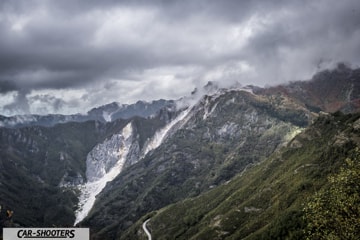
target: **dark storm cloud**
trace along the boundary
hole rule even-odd
[[[307,5],[297,8],[290,8],[283,12],[275,12],[268,22],[264,22],[264,29],[250,39],[246,50],[244,51],[245,57],[250,63],[256,66],[266,66],[263,68],[258,68],[260,75],[265,76],[273,75],[282,81],[294,79],[306,73],[311,73],[319,63],[326,61],[329,63],[326,67],[339,61],[347,61],[359,65],[360,17],[359,11],[360,7],[360,1],[313,1]],[[268,66],[271,70],[267,69]]]
[[[13,83],[14,82],[3,80],[5,81],[0,81],[0,94],[5,93],[7,93],[13,91],[18,90],[17,86]]]
[[[55,111],[60,111],[71,101],[79,102],[84,95],[88,100],[83,107],[118,100],[131,102],[141,97],[146,99],[166,97],[176,97],[209,80],[218,80],[231,83],[237,80],[243,83],[268,84],[308,77],[316,70],[320,63],[326,66],[343,60],[359,65],[360,13],[360,2],[356,0],[337,1],[333,0],[304,1],[266,0],[259,1],[217,0],[182,1],[152,0],[117,1],[75,0],[49,1],[31,0],[2,0],[0,4],[0,94],[18,91],[14,104],[8,104],[2,109],[20,104],[25,111],[40,102],[52,105]],[[56,97],[44,94],[34,100],[38,93],[29,94],[34,91],[47,90],[78,91],[76,100],[76,93],[68,94],[62,92]],[[70,98],[61,103],[54,100],[61,96]],[[180,93],[178,86],[183,86]]]

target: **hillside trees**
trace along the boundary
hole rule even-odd
[[[355,149],[353,157],[345,159],[346,165],[340,169],[339,173],[331,175],[328,179],[330,186],[326,189],[322,189],[314,195],[306,205],[304,209],[305,219],[307,222],[306,234],[308,239],[359,239],[360,235],[360,153],[359,149]]]

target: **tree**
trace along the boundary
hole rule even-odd
[[[307,239],[360,239],[360,157],[360,153],[357,148],[352,158],[347,158],[345,166],[340,169],[339,173],[330,176],[328,179],[330,186],[322,189],[310,198],[304,209],[304,214],[307,225],[305,232]]]

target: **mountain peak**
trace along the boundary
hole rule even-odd
[[[319,72],[313,76],[309,81],[298,81],[267,88],[255,90],[257,94],[264,94],[270,96],[274,94],[279,94],[292,99],[293,101],[300,102],[306,107],[310,108],[314,111],[337,112],[335,111],[352,112],[360,110],[360,80],[360,69],[351,69],[347,63],[339,63],[336,68]]]

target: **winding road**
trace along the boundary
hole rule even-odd
[[[144,231],[148,237],[148,240],[152,240],[152,237],[150,232],[147,228],[146,225],[150,220],[150,218],[148,219],[143,223],[142,227]]]

